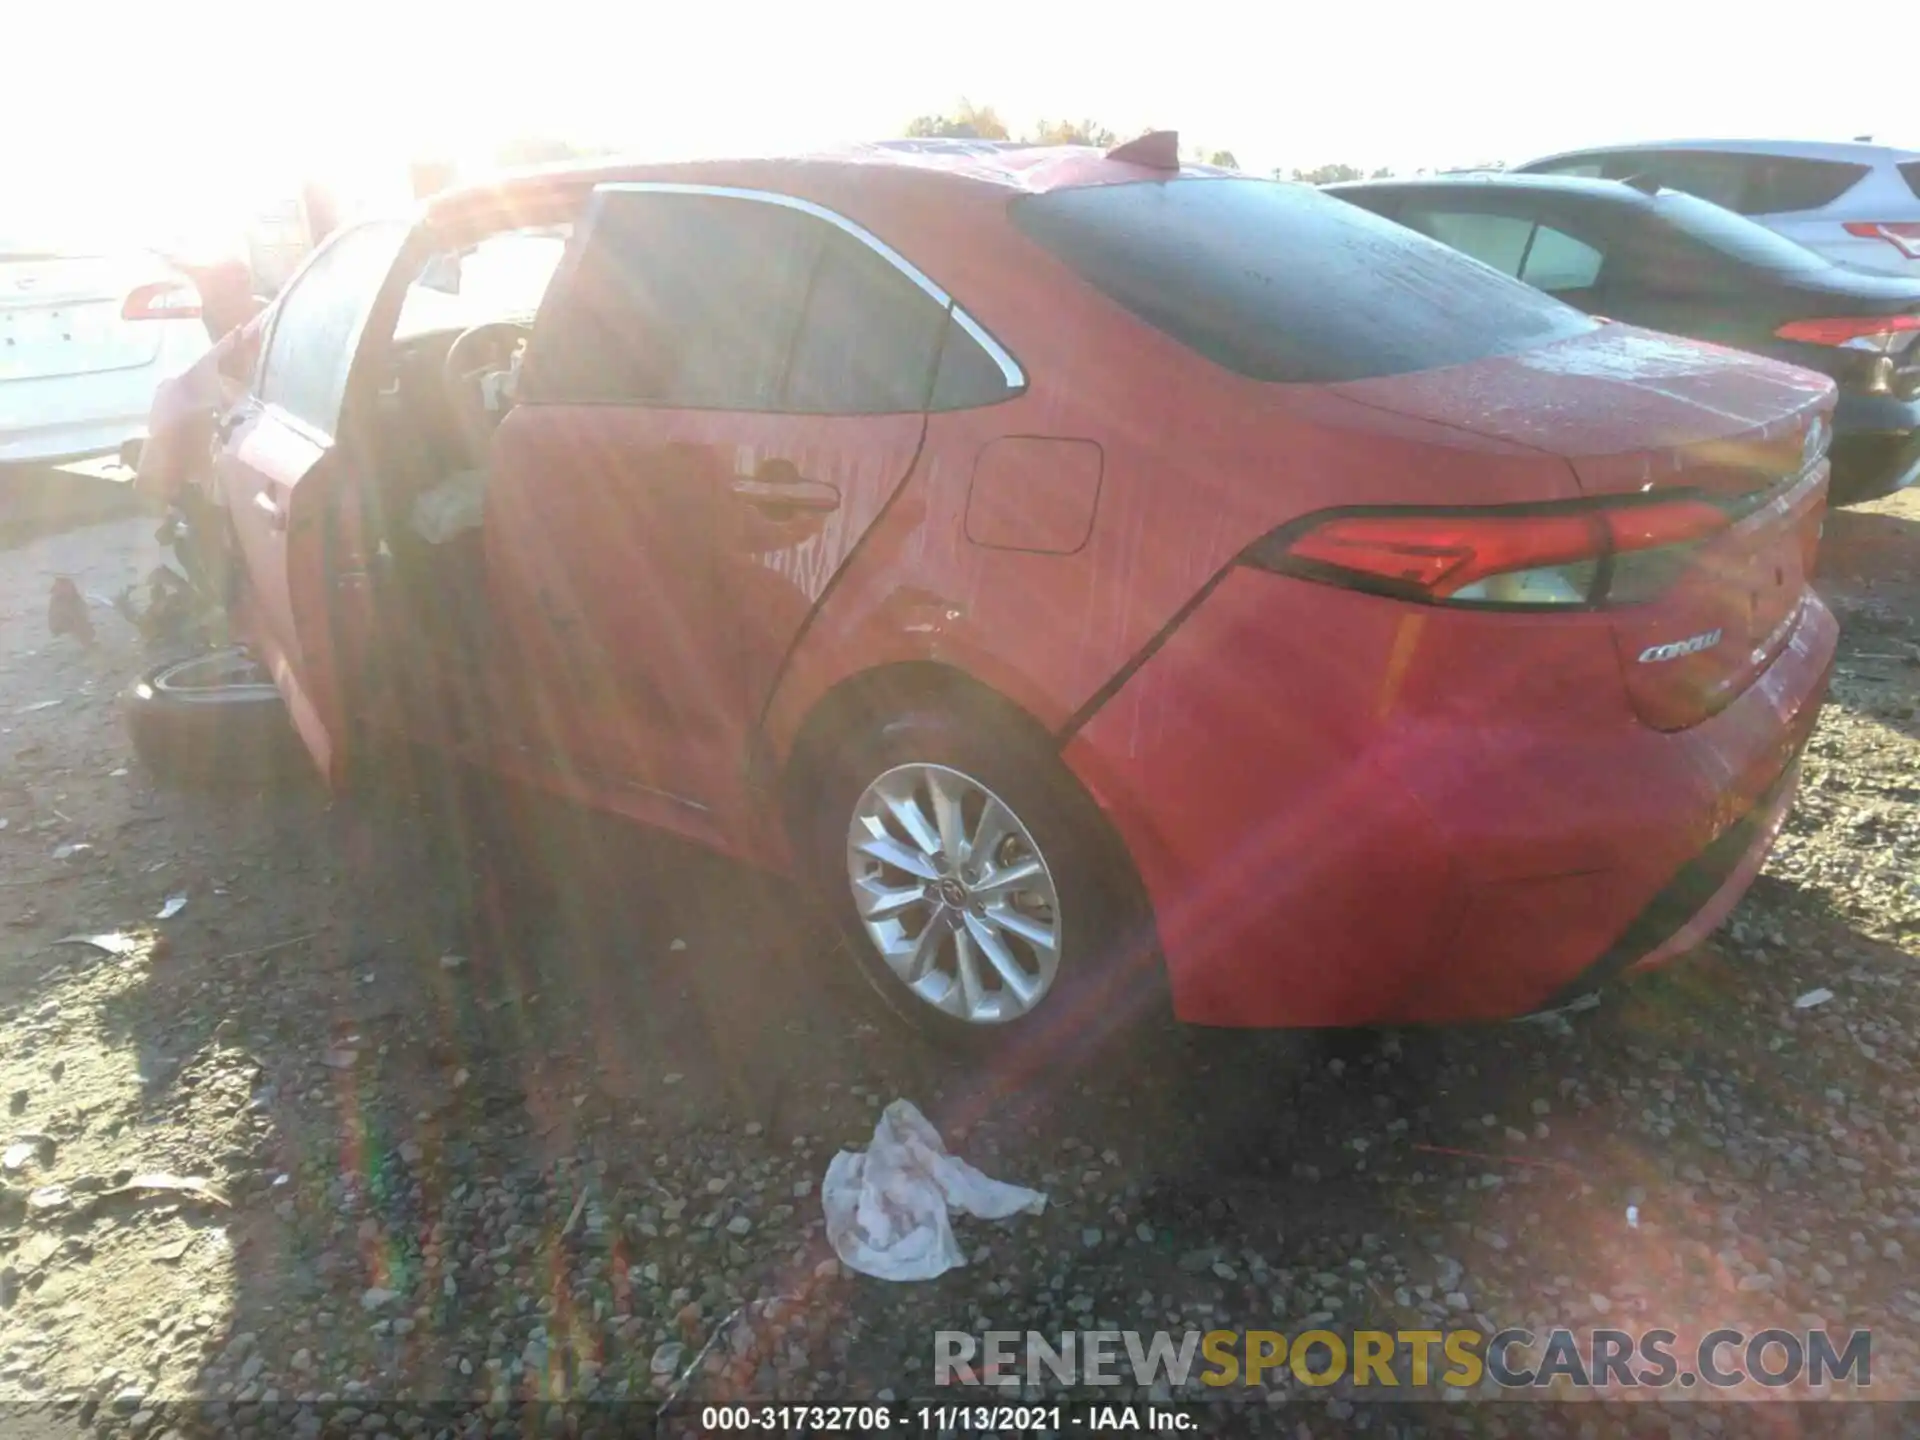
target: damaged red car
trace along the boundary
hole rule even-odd
[[[1107,151],[910,142],[779,161],[566,167],[439,194],[409,218],[352,225],[332,237],[200,379],[213,466],[155,460],[143,482],[168,495],[198,486],[248,649],[150,675],[135,694],[136,732],[188,734],[221,690],[273,685],[316,764],[334,780],[397,736],[796,877],[834,911],[850,959],[898,1012],[938,1039],[1064,1055],[1156,1002],[1209,1026],[1315,1027],[1482,1020],[1537,1011],[1691,947],[1725,916],[1759,868],[1793,798],[1798,757],[1828,684],[1836,624],[1809,582],[1824,510],[1833,383],[1774,361],[1591,318],[1429,240],[1310,188],[1182,165],[1169,135]]]

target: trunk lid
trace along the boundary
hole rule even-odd
[[[167,277],[168,272],[156,262],[103,257],[51,257],[9,258],[0,254],[0,381],[46,379],[141,367],[152,362],[160,347],[161,330],[152,322],[127,322],[120,313],[128,294],[139,284]]]
[[[1562,457],[1586,497],[1705,498],[1728,514],[1729,525],[1683,551],[1656,551],[1666,571],[1649,572],[1649,598],[1609,612],[1624,682],[1640,719],[1659,729],[1680,729],[1711,716],[1749,685],[1790,640],[1809,581],[1823,517],[1834,386],[1825,376],[1742,352],[1607,323],[1585,336],[1475,364],[1335,387],[1356,400]]]

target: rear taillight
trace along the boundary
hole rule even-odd
[[[1779,327],[1775,333],[1778,338],[1842,348],[1886,354],[1900,354],[1920,340],[1920,314],[1885,316],[1818,318],[1793,321]]]
[[[1252,547],[1243,558],[1250,564],[1295,576],[1431,604],[1528,609],[1635,603],[1655,597],[1684,570],[1695,548],[1733,522],[1730,510],[1704,498],[1683,498],[1552,509],[1339,513],[1289,526]]]
[[[1856,237],[1883,240],[1893,245],[1907,258],[1920,260],[1920,222],[1847,222],[1844,228],[1847,233]]]
[[[124,320],[197,319],[201,314],[201,297],[192,285],[178,281],[162,281],[142,285],[131,292],[123,304],[121,315]]]

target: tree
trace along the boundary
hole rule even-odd
[[[559,163],[590,158],[614,153],[605,147],[584,145],[546,135],[526,135],[513,138],[500,145],[494,155],[495,164],[503,169]]]
[[[1005,141],[1010,133],[991,106],[977,107],[963,97],[955,116],[925,115],[915,118],[906,128],[906,135],[913,138],[961,138]]]
[[[1236,158],[1230,150],[1216,150],[1207,156],[1205,163],[1215,167],[1236,170],[1240,168]]]
[[[1029,139],[1034,143],[1042,145],[1082,145],[1105,149],[1113,147],[1119,141],[1115,133],[1094,121],[1084,119],[1079,122],[1040,122]]]
[[[1309,184],[1318,185],[1363,179],[1365,175],[1361,169],[1344,163],[1322,164],[1310,170],[1293,169],[1288,175],[1278,170],[1274,172],[1275,178],[1288,179]]]

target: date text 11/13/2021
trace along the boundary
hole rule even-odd
[[[717,1405],[703,1407],[700,1418],[704,1432],[835,1433],[871,1434],[897,1431],[903,1434],[986,1433],[1060,1433],[1067,1430],[1106,1431],[1186,1432],[1196,1429],[1199,1417],[1175,1407],[1121,1404],[1052,1405],[1048,1406],[951,1403],[932,1404],[898,1403],[874,1405]]]

